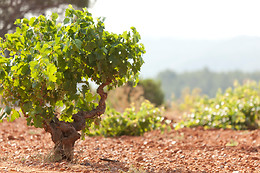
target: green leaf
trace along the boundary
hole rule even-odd
[[[108,50],[104,47],[101,48],[104,53],[107,54],[108,52]]]
[[[109,58],[110,61],[112,61],[112,65],[117,66],[119,66],[117,65],[121,63],[121,62],[119,58],[119,56],[117,56],[111,55]]]
[[[130,39],[129,38],[128,32],[126,31],[124,31],[122,35],[122,37],[126,40]]]
[[[32,78],[33,78],[37,79],[39,72],[38,73],[39,66],[38,61],[33,61],[29,62],[31,74]]]
[[[67,109],[66,114],[68,115],[72,115],[73,110],[73,106],[72,105]]]
[[[56,106],[59,107],[63,107],[64,103],[63,105],[63,101],[60,100],[56,102]]]
[[[52,13],[52,15],[51,16],[53,21],[56,21],[57,17],[58,19],[58,14],[56,13]]]
[[[7,104],[4,111],[4,112],[9,115],[10,115],[12,108],[11,110],[11,106],[10,108]]]
[[[47,75],[50,82],[56,82],[57,78],[55,74],[56,74],[57,70],[57,67],[53,64],[48,64],[47,69]]]
[[[69,23],[70,23],[70,19],[69,18],[65,18],[63,21],[64,26],[65,25]]]
[[[36,19],[35,17],[31,17],[29,21],[29,25],[32,26],[33,26]]]
[[[32,117],[31,116],[26,118],[27,124],[29,126],[33,125],[32,122]]]
[[[29,24],[29,20],[26,18],[25,18],[22,20],[24,24]]]
[[[14,120],[19,118],[20,116],[19,112],[15,110],[13,110],[11,116],[10,120],[11,122],[14,121]]]
[[[0,87],[0,95],[2,95],[4,90],[4,88],[2,87]],[[0,98],[0,102],[1,104],[1,100]]]
[[[82,41],[78,39],[75,39],[75,44],[78,49],[81,49]]]
[[[22,108],[25,112],[29,112],[31,108],[32,109],[33,108],[32,103],[31,101],[28,101],[23,104]]]
[[[33,119],[33,123],[36,128],[42,128],[43,123],[42,120],[43,122],[42,118],[42,117],[36,115]]]

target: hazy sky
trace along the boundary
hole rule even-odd
[[[184,39],[224,39],[243,35],[250,36],[260,36],[260,24],[259,20],[260,12],[260,0],[97,0],[93,8],[90,10],[96,18],[100,16],[106,17],[105,23],[108,30],[113,32],[120,33],[125,30],[129,30],[130,26],[135,26],[143,37],[170,37]]]
[[[243,59],[254,59],[260,52],[259,46],[255,49],[248,47],[244,48],[244,40],[239,39],[233,44],[226,44],[221,50],[219,46],[212,46],[217,43],[210,43],[211,47],[207,45],[209,41],[219,40],[219,44],[223,44],[222,40],[229,40],[235,37],[248,36],[256,36],[260,37],[260,0],[97,0],[91,11],[94,17],[106,17],[105,24],[107,30],[117,33],[121,33],[126,30],[129,30],[131,26],[135,26],[141,35],[142,39],[141,42],[144,43],[146,50],[144,57],[145,63],[142,67],[141,76],[145,78],[150,77],[154,77],[160,72],[169,69],[179,72],[192,70],[207,67],[211,69],[220,69],[226,71],[236,69],[240,69],[244,66],[254,70],[258,68],[249,64],[238,65],[247,62]],[[230,64],[229,59],[237,56],[238,53],[243,61]],[[217,65],[213,62],[219,62],[219,58],[215,56],[220,56],[221,62]],[[237,52],[243,53],[241,55]]]

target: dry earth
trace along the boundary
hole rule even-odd
[[[77,141],[75,148],[75,159],[71,162],[51,162],[50,154],[53,144],[50,139],[50,135],[42,130],[31,127],[27,127],[25,119],[21,119],[14,122],[4,122],[0,124],[0,172],[97,172],[173,172],[230,172],[234,173],[243,172],[260,172],[260,129],[252,131],[214,130],[204,130],[200,128],[191,129],[187,128],[176,131],[172,131],[162,134],[158,131],[148,132],[144,136],[136,137],[125,136],[116,138],[88,137],[83,141]]]

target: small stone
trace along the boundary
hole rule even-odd
[[[8,138],[8,140],[15,140],[16,138],[14,136],[10,135],[6,138]]]
[[[137,158],[136,161],[141,162],[139,161],[143,161],[143,157],[141,156]]]

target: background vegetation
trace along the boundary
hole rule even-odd
[[[148,101],[141,102],[141,107],[137,110],[135,106],[131,106],[131,108],[127,108],[123,113],[117,112],[115,109],[108,107],[106,111],[105,115],[102,119],[99,126],[93,124],[90,130],[89,135],[100,135],[108,137],[127,135],[136,136],[143,135],[145,132],[158,129],[163,131],[170,128],[170,127],[167,123],[163,121],[164,119],[162,115],[164,109],[156,107]]]
[[[167,70],[162,72],[158,75],[157,79],[161,81],[163,91],[167,100],[171,100],[173,93],[175,98],[180,98],[184,89],[189,88],[192,90],[196,88],[201,88],[201,95],[205,94],[210,97],[214,97],[219,88],[223,91],[227,89],[228,87],[232,87],[235,80],[236,80],[240,83],[246,82],[244,81],[248,80],[252,80],[259,81],[260,79],[260,72],[254,72],[248,73],[240,71],[220,72],[214,72],[208,69],[209,68],[204,68],[204,69],[196,71],[185,72],[181,73],[177,73],[173,71]]]
[[[250,129],[257,129],[260,125],[260,82],[246,80],[242,85],[236,80],[233,85],[227,88],[223,93],[221,89],[218,89],[214,96],[210,98],[207,94],[202,94],[202,89],[198,88],[192,89],[186,88],[182,90],[181,95],[178,99],[171,99],[170,104],[164,105],[166,108],[166,113],[171,114],[171,115],[167,117],[175,121],[174,127],[177,129],[185,127],[189,127],[202,126],[206,128],[217,128],[241,130]],[[117,112],[113,109],[109,109],[105,118],[101,123],[101,128],[93,133],[91,134],[97,134],[107,136],[115,136],[123,134],[134,135],[140,135],[145,131],[140,128],[133,128],[139,132],[131,130],[133,124],[144,121],[149,122],[146,126],[159,128],[163,127],[171,128],[171,125],[162,121],[155,121],[157,117],[150,113],[153,111],[145,105],[151,102],[143,103],[140,109],[135,109],[136,105],[140,105],[144,99],[150,99],[148,98],[144,98],[143,92],[145,87],[139,84],[137,88],[132,88],[128,85],[119,89],[123,89],[120,96],[120,92],[116,92],[118,96],[112,98],[118,101],[117,97],[122,99],[118,103],[123,103],[122,100],[123,96],[132,95],[130,100],[133,102],[127,102],[128,107],[124,113]],[[154,112],[159,115],[158,118],[162,116],[166,116],[164,112],[157,112],[161,109],[156,109],[156,103],[154,102]],[[157,82],[149,78],[149,82],[155,83]],[[181,121],[177,120],[176,116],[178,116]],[[153,94],[152,89],[149,94]],[[161,90],[158,84],[158,90]],[[156,94],[157,89],[155,89],[155,96]],[[110,129],[115,126],[114,130]],[[145,128],[151,130],[153,128]]]
[[[191,98],[185,101],[193,100],[193,104],[190,108],[190,112],[182,122],[178,123],[177,128],[185,127],[202,126],[206,128],[213,128],[234,129],[238,130],[251,129],[255,129],[259,128],[260,122],[260,83],[255,82],[251,81],[241,85],[237,82],[234,83],[234,88],[228,88],[223,94],[220,89],[214,98],[208,98],[207,96],[201,97],[196,96],[198,95],[187,95],[186,98]],[[190,102],[185,103],[190,106]]]
[[[108,103],[109,103],[111,107],[115,108],[117,111],[122,112],[127,108],[134,105],[135,107],[139,108],[141,104],[144,100],[148,100],[157,107],[162,105],[164,102],[164,94],[161,88],[161,83],[158,81],[151,79],[142,79],[142,81],[141,79],[135,88],[133,84],[134,83],[130,82],[129,82],[125,85],[123,87],[117,88],[114,90],[109,92],[108,97]]]

